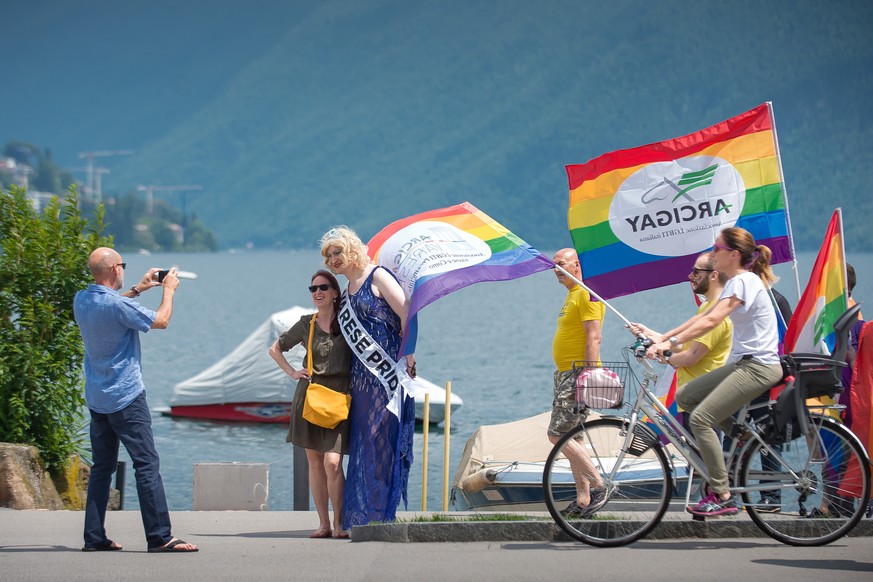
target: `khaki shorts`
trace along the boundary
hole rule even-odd
[[[573,369],[568,371],[555,371],[554,376],[554,397],[550,422],[547,432],[548,436],[561,436],[580,424],[581,416],[577,410],[575,381],[576,375]]]

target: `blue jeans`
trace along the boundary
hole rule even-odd
[[[112,476],[116,469],[120,442],[124,445],[133,462],[141,514],[148,546],[152,548],[167,544],[172,539],[169,512],[162,480],[159,470],[159,459],[154,442],[151,417],[144,390],[128,407],[107,415],[90,410],[91,417],[90,432],[93,461],[88,487],[85,515],[84,540],[86,548],[104,545],[108,542],[104,526]]]

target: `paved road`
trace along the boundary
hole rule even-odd
[[[197,554],[171,555],[147,553],[138,511],[111,512],[107,518],[108,535],[126,547],[123,552],[81,553],[82,512],[19,511],[0,509],[0,581],[99,581],[230,580],[379,581],[519,581],[612,580],[731,581],[743,580],[836,582],[846,580],[870,580],[873,573],[873,543],[869,537],[846,538],[821,548],[792,548],[766,538],[747,539],[642,541],[625,548],[597,549],[574,543],[513,542],[429,543],[406,544],[328,540],[311,540],[307,537],[316,521],[313,513],[277,512],[172,512],[175,535],[202,546]]]

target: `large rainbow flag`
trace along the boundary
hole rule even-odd
[[[392,271],[399,281],[410,304],[401,354],[413,353],[415,349],[417,322],[415,317],[421,309],[443,296],[474,283],[515,279],[553,268],[553,262],[493,219],[469,203],[465,202],[458,205],[422,213],[394,222],[376,234],[368,244],[368,253],[374,261]]]
[[[685,281],[697,254],[710,248],[720,230],[734,225],[749,231],[758,243],[767,245],[773,252],[773,264],[794,259],[786,201],[781,175],[776,135],[769,102],[745,113],[689,135],[631,149],[607,153],[584,164],[567,166],[570,196],[568,220],[572,238],[579,256],[585,283],[605,299]]]
[[[835,344],[834,322],[848,309],[848,292],[846,272],[846,264],[842,231],[841,209],[836,209],[831,219],[806,287],[801,296],[787,329],[785,336],[785,352],[812,352],[830,354]]]

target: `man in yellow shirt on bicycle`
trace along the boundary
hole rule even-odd
[[[554,375],[554,398],[551,418],[547,433],[549,440],[554,444],[567,432],[579,424],[580,417],[577,411],[574,362],[583,361],[599,363],[602,325],[605,315],[605,307],[603,303],[591,300],[589,292],[557,268],[555,273],[559,283],[569,290],[558,317],[557,327],[553,341],[553,358],[557,369]],[[573,473],[578,496],[562,513],[568,516],[583,517],[593,514],[605,504],[608,498],[604,483],[583,447],[574,441],[564,449]],[[553,258],[555,263],[581,282],[582,277],[581,268],[576,251],[567,247],[557,252]]]
[[[724,365],[730,352],[732,336],[732,322],[726,318],[716,328],[704,335],[676,348],[669,361],[670,365],[677,369],[677,384],[680,390],[684,384],[701,375]],[[692,269],[688,276],[693,292],[706,298],[699,308],[697,314],[703,313],[718,300],[727,281],[727,277],[714,269],[714,262],[710,252],[705,252],[698,256]],[[640,324],[631,324],[630,329],[634,335],[642,334],[647,337],[657,339],[663,335],[653,331]]]

